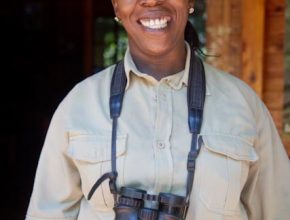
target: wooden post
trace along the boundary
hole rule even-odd
[[[265,68],[264,75],[264,82],[263,84],[264,88],[263,99],[265,103],[269,109],[277,127],[279,132],[282,136],[284,144],[290,155],[290,136],[283,134],[283,124],[284,102],[284,90],[285,80],[284,76],[285,70],[285,45],[286,23],[286,0],[267,0],[266,11],[265,39],[264,64]]]
[[[265,0],[242,0],[242,43],[243,47],[242,56],[242,79],[250,85],[257,93],[262,98],[263,90],[264,52],[264,44],[265,22],[265,11],[266,5]]]
[[[207,4],[207,46],[209,54],[216,54],[221,56],[217,58],[210,58],[207,61],[216,67],[231,73],[239,77],[249,84],[263,100],[270,111],[280,134],[282,134],[283,122],[283,118],[284,76],[285,66],[284,62],[285,34],[285,16],[286,0],[206,0]],[[290,157],[290,137],[282,135],[283,141]]]
[[[207,53],[211,55],[216,55],[219,57],[208,57],[206,61],[218,68],[235,75],[239,77],[241,74],[242,69],[241,60],[241,50],[242,46],[241,41],[241,0],[206,0],[207,15],[206,29],[207,49]]]
[[[84,39],[84,61],[83,59],[84,65],[84,73],[86,76],[92,73],[93,67],[93,20],[93,1],[91,0],[85,0],[83,1],[84,7],[84,12],[83,10],[84,16],[84,36],[83,41]]]

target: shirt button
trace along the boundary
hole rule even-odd
[[[157,142],[157,147],[160,149],[164,149],[165,148],[165,144],[162,142]]]
[[[160,95],[161,99],[165,101],[167,98],[165,93],[161,92]]]

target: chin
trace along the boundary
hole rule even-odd
[[[173,50],[174,47],[172,45],[171,47],[167,45],[169,44],[163,44],[161,43],[153,45],[149,43],[150,44],[146,44],[142,46],[144,53],[145,51],[149,54],[153,56],[157,56],[164,55],[168,54],[171,50]]]

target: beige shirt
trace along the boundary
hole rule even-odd
[[[204,119],[199,137],[203,142],[196,169],[195,178],[187,220],[290,220],[290,167],[288,159],[270,115],[263,103],[247,85],[235,77],[217,70],[205,63],[206,81],[206,97],[204,111]],[[109,91],[114,65],[88,78],[76,85],[61,103],[53,116],[39,162],[32,196],[27,214],[26,220],[114,220],[113,205],[113,198],[109,190],[108,181],[102,184],[89,202],[87,196],[92,186],[102,174],[111,170],[110,155],[112,123],[109,112]],[[187,86],[190,52],[187,45],[188,54],[184,71],[167,77],[159,81],[137,70],[128,51],[125,56],[125,66],[128,82],[124,98],[122,113],[119,121],[117,143],[117,154],[118,186],[129,186],[143,189],[152,194],[163,192],[185,195],[186,178],[187,174],[186,163],[191,140],[187,120]]]

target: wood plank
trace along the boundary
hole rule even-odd
[[[241,41],[241,0],[228,0],[222,1],[210,0],[206,0],[207,8],[207,15],[208,15],[206,24],[207,52],[209,54],[217,55],[219,57],[208,57],[207,62],[220,69],[230,73],[237,76],[240,76],[242,67],[241,60],[241,50],[242,46]]]
[[[284,100],[284,98],[283,93],[281,96],[281,91],[266,91],[268,92],[264,92],[263,96],[264,98],[264,102],[270,111],[279,110],[281,114],[282,113],[281,111],[283,106]]]
[[[283,0],[269,0],[269,3],[267,7],[267,14],[268,20],[266,28],[267,47],[266,54],[266,75],[269,81],[279,78],[284,78],[285,64],[284,56],[285,40],[285,26],[286,28],[285,19],[285,10],[286,2]],[[290,142],[289,135],[283,134],[284,126],[283,115],[285,114],[283,106],[284,102],[283,99],[283,103],[280,103],[280,113],[281,117],[275,121],[280,134],[282,135],[282,139],[285,147],[290,156]],[[284,85],[280,85],[280,87],[275,89],[277,92],[279,89],[281,98],[284,94]],[[273,93],[274,89],[273,87],[267,90],[268,93]],[[275,112],[274,108],[270,108],[270,112]],[[278,110],[279,105],[274,107]]]
[[[264,86],[264,91],[277,92],[282,93],[283,95],[284,91],[284,83],[285,85],[284,77],[282,76],[273,76],[275,77],[268,78],[264,78],[264,83],[263,88]]]
[[[242,12],[243,10],[242,19],[242,41],[243,45],[242,62],[243,65],[242,76],[241,78],[251,86],[257,93],[261,98],[263,91],[263,75],[264,67],[263,69],[264,49],[264,38],[265,12],[266,0],[242,0]]]
[[[284,58],[285,38],[285,12],[286,0],[267,0],[266,11],[265,39],[264,64],[265,69],[264,76],[265,80],[264,87],[264,100],[272,115],[276,115],[274,120],[279,132],[284,139],[283,131],[284,121],[283,122],[284,104],[284,81],[285,62]],[[290,148],[290,145],[285,145],[286,148]]]

